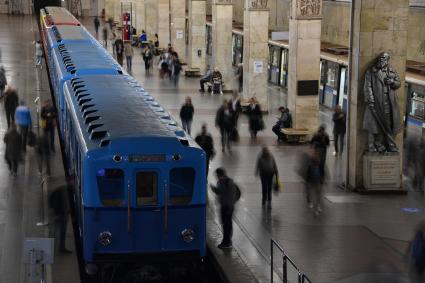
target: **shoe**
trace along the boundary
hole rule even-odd
[[[233,248],[232,244],[226,244],[222,243],[217,246],[219,249],[231,249]]]

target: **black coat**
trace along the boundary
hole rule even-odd
[[[333,116],[334,128],[333,130],[334,134],[345,134],[346,130],[346,114],[343,112],[339,112],[341,113],[334,113]]]
[[[211,186],[213,192],[217,194],[221,207],[233,207],[236,201],[236,186],[233,180],[226,176],[226,177],[223,178],[218,180],[217,185],[218,186]]]
[[[180,116],[181,120],[188,121],[188,120],[192,120],[193,118],[194,113],[194,109],[193,105],[188,105],[184,104],[181,109],[180,112]]]
[[[14,113],[19,103],[18,101],[19,99],[17,94],[16,91],[13,90],[5,92],[4,103],[5,110],[9,112]]]
[[[21,136],[16,129],[17,128],[12,128],[5,134],[4,139],[4,141],[6,145],[5,154],[5,159],[10,161],[12,160],[16,161],[20,161],[22,156],[21,157],[22,151],[22,138]]]
[[[205,151],[208,159],[212,159],[215,153],[214,148],[213,140],[212,136],[208,133],[204,134],[200,133],[195,139],[196,143]]]
[[[251,131],[257,131],[262,130],[262,115],[260,107],[258,104],[254,104],[256,105],[252,108],[250,104],[248,107],[247,114],[249,118],[249,126]]]
[[[220,128],[220,130],[224,130],[230,132],[233,128],[233,117],[230,111],[229,110],[227,114],[226,111],[226,109],[224,107],[220,107],[216,114],[216,117],[215,122],[216,126]]]

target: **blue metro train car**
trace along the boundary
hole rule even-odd
[[[60,132],[69,175],[73,177],[75,185],[74,198],[78,231],[82,245],[83,256],[86,263],[109,262],[131,257],[151,259],[155,257],[169,259],[174,256],[178,258],[200,258],[206,255],[206,157],[204,151],[192,141],[164,109],[150,96],[136,80],[124,72],[106,51],[89,42],[63,42],[53,47],[50,55],[46,54],[53,94],[57,105]]]

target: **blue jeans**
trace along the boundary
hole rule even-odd
[[[127,70],[128,71],[132,72],[131,71],[132,67],[132,56],[126,56]]]
[[[183,130],[185,130],[190,136],[191,134],[191,130],[192,120],[182,120],[182,124]]]

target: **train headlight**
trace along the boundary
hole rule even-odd
[[[183,241],[187,243],[188,243],[192,242],[195,238],[195,234],[193,230],[191,229],[184,229],[181,233]]]
[[[106,246],[110,245],[112,242],[112,234],[108,231],[103,231],[105,232],[101,232],[98,237],[98,240],[101,245]]]

